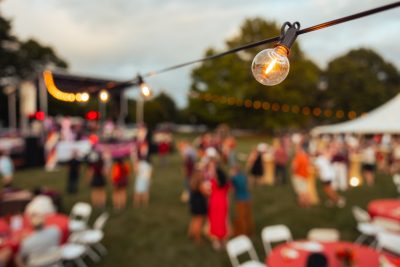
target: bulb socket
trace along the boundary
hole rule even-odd
[[[274,46],[281,46],[287,49],[287,53],[289,56],[290,49],[296,39],[298,34],[298,30],[300,29],[300,23],[298,22],[292,23],[286,22],[282,25],[281,30],[281,34],[280,41]]]

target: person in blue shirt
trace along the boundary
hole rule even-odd
[[[3,179],[3,186],[6,187],[7,187],[11,186],[13,178],[14,170],[14,166],[12,161],[10,157],[4,152],[0,150],[0,173]]]
[[[250,193],[248,187],[248,181],[247,177],[241,170],[240,165],[236,165],[231,169],[230,174],[232,178],[232,183],[234,190],[235,209],[234,228],[234,235],[251,235],[253,230],[253,219],[251,207],[251,200]]]

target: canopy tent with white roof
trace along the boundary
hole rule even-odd
[[[386,134],[400,134],[400,94],[392,99],[381,106],[373,110],[367,114],[359,118],[349,121],[341,123],[331,125],[321,126],[315,127],[311,132],[312,135],[327,134],[353,133],[360,134],[375,134],[379,133]]]

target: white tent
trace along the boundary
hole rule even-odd
[[[352,133],[367,134],[384,133],[393,134],[400,134],[400,93],[398,95],[386,103],[379,107],[373,110],[367,114],[359,118],[349,121],[332,125],[320,126],[313,129],[312,128],[311,135],[326,134]]]

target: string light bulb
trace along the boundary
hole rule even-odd
[[[253,60],[251,69],[254,77],[257,81],[264,85],[271,86],[277,85],[283,81],[287,76],[289,72],[290,66],[288,58],[289,53],[291,47],[295,40],[297,36],[297,32],[300,28],[300,23],[296,22],[292,24],[286,21],[281,28],[281,34],[280,41],[276,44],[274,48],[265,49],[258,53]]]
[[[108,101],[109,97],[109,93],[105,90],[104,89],[100,91],[99,96],[100,101],[104,103]]]
[[[87,102],[89,100],[90,96],[87,92],[85,92],[81,94],[81,101],[83,102]]]
[[[150,98],[152,95],[152,91],[150,87],[145,83],[141,75],[137,75],[139,76],[137,77],[140,89],[140,92],[143,98],[144,97],[146,99]]]

